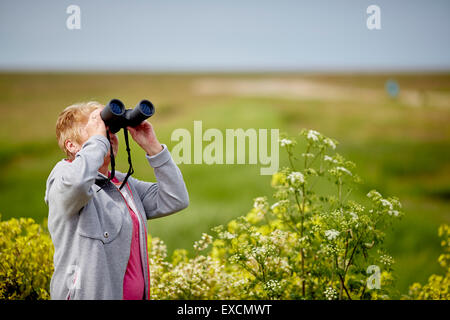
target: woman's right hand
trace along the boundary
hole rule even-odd
[[[90,115],[87,123],[85,129],[89,139],[91,136],[98,135],[102,135],[106,137],[106,128],[105,124],[100,115],[101,111],[101,109],[95,109]]]

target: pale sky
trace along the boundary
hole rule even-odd
[[[19,70],[162,71],[253,71],[290,70],[294,71],[391,70],[450,70],[450,0],[309,0],[270,0],[147,0],[53,0],[0,0],[0,70]],[[65,10],[72,3],[81,8],[81,30],[70,30],[65,26],[68,15]],[[366,9],[373,3],[381,8],[381,30],[368,30]]]

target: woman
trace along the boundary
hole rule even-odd
[[[135,141],[146,153],[146,157],[155,174],[157,183],[139,181],[131,177],[122,189],[118,188],[126,174],[117,171],[114,179],[108,180],[109,152],[111,143],[114,154],[118,152],[118,138],[114,135],[110,135],[110,143],[106,137],[106,127],[100,116],[102,105],[96,102],[88,102],[67,107],[58,117],[56,131],[59,146],[67,154],[67,158],[58,162],[48,177],[45,200],[49,207],[48,226],[55,249],[54,260],[54,272],[50,286],[51,299],[150,299],[150,279],[148,261],[147,234],[146,220],[166,216],[188,207],[189,198],[181,172],[174,162],[166,146],[159,143],[151,124],[145,121],[135,128],[127,128]]]

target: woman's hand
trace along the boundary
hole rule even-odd
[[[143,121],[142,123],[135,127],[127,127],[127,128],[131,135],[134,141],[150,156],[152,156],[162,151],[163,147],[162,146],[157,139],[155,133],[151,124],[147,121]]]
[[[85,127],[86,135],[87,133],[87,138],[89,138],[94,135],[101,135],[106,136],[106,129],[105,124],[102,119],[100,115],[100,114],[102,110],[100,109],[94,109],[89,116],[88,121]]]

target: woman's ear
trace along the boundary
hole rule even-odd
[[[76,153],[81,149],[78,143],[74,142],[73,142],[69,139],[68,138],[65,142],[65,147],[73,157]]]

